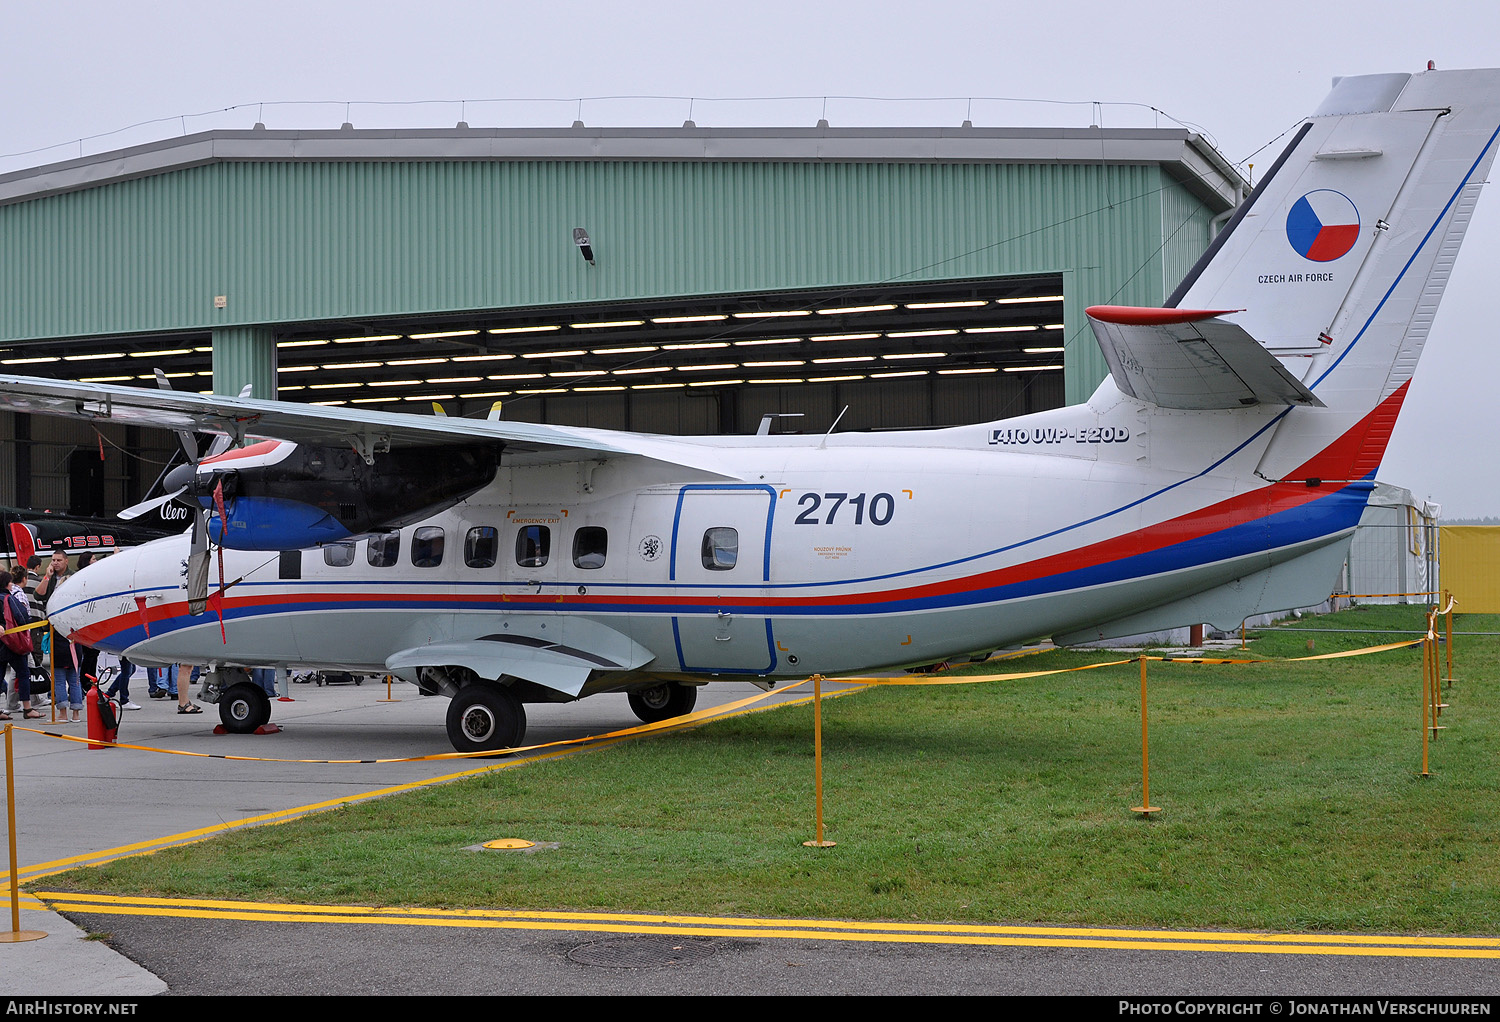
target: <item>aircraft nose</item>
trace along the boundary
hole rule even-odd
[[[86,615],[84,607],[88,598],[86,594],[90,587],[84,577],[89,569],[68,577],[56,586],[48,600],[47,615],[56,630],[65,635],[71,635],[86,624]]]

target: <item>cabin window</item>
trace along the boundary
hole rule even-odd
[[[418,527],[414,532],[411,547],[411,563],[418,567],[436,567],[440,565],[443,557],[445,534],[443,527]]]
[[[326,565],[336,567],[346,567],[352,565],[354,560],[355,544],[351,541],[326,544],[323,548],[323,554]]]
[[[397,563],[399,556],[400,534],[398,530],[384,535],[371,536],[367,543],[367,559],[370,566],[377,567],[384,567],[391,566]]]
[[[738,538],[736,529],[725,527],[715,527],[707,530],[704,534],[702,545],[702,562],[704,567],[710,570],[730,570],[736,565],[738,553]]]
[[[607,529],[600,527],[582,527],[575,533],[573,545],[573,566],[583,569],[599,569],[605,565],[607,549]]]
[[[491,568],[497,563],[499,532],[495,527],[473,527],[468,531],[465,542],[465,564],[472,568]]]
[[[546,526],[532,525],[522,527],[517,535],[516,548],[516,563],[522,567],[541,567],[547,563],[550,552],[550,528]]]

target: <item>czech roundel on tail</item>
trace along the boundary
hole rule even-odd
[[[0,376],[0,408],[225,434],[238,445],[178,473],[174,496],[195,510],[192,530],[103,560],[63,582],[50,603],[54,622],[78,640],[142,663],[203,663],[227,726],[250,731],[270,714],[246,668],[294,664],[395,674],[451,699],[447,729],[464,752],[515,746],[525,733],[525,704],[624,690],[647,721],[687,712],[701,683],[718,678],[760,681],[932,663],[1048,636],[1063,644],[1203,622],[1231,629],[1248,616],[1321,602],[1332,589],[1370,492],[1500,135],[1500,70],[1375,75],[1341,79],[1161,309],[1094,306],[1087,314],[1112,373],[1085,404],[990,423],[906,433],[684,438],[334,408]]]

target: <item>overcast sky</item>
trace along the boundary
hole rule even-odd
[[[1059,2],[1048,7],[940,0],[908,4],[771,0],[749,5],[553,0],[551,4],[365,0],[123,3],[10,0],[5,7],[7,53],[0,74],[0,172],[212,127],[300,127],[450,125],[462,118],[477,126],[679,124],[690,115],[700,124],[848,125],[975,124],[1168,125],[1175,119],[1209,135],[1232,162],[1245,161],[1317,105],[1335,75],[1466,67],[1500,65],[1500,6],[1493,3],[1263,0],[1248,4]],[[1494,451],[1500,407],[1494,392],[1500,358],[1481,304],[1500,267],[1500,196],[1487,193],[1481,201],[1380,477],[1444,504],[1444,517],[1500,515],[1500,480]],[[1281,149],[1279,142],[1248,161],[1263,170]],[[940,100],[897,103],[847,97]]]

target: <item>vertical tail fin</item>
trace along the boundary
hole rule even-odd
[[[1266,453],[1259,471],[1269,478],[1364,479],[1378,467],[1500,137],[1500,69],[1341,78],[1223,233],[1167,302],[1187,309],[1244,309],[1229,318],[1274,355],[1326,406],[1291,408]]]

